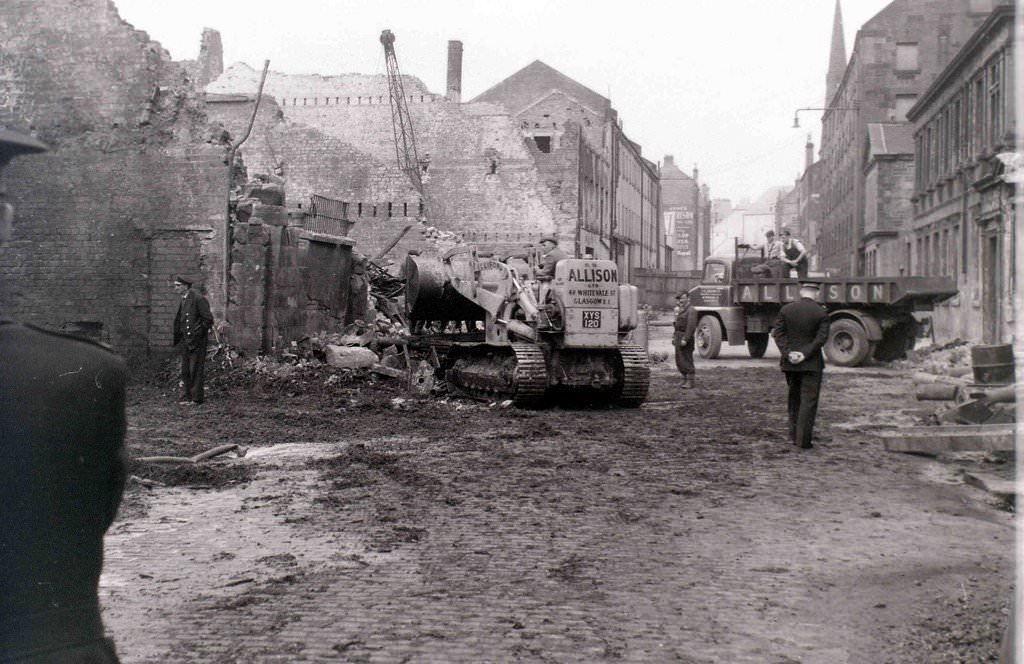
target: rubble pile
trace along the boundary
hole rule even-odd
[[[960,376],[966,373],[964,369],[970,370],[971,363],[969,343],[963,340],[957,339],[944,344],[929,346],[909,351],[906,358],[891,362],[892,367],[943,376]]]
[[[932,425],[994,425],[1015,423],[1015,384],[1011,381],[980,380],[972,361],[972,347],[964,340],[955,340],[945,344],[912,351],[906,360],[892,362],[893,367],[912,370],[916,397],[919,401],[932,401],[945,402],[926,421]]]

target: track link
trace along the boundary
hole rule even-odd
[[[532,344],[511,344],[516,359],[514,393],[513,399],[516,406],[524,408],[536,408],[544,405],[544,398],[548,388],[547,365],[542,349]]]
[[[639,407],[646,399],[649,390],[650,376],[649,358],[646,350],[641,346],[629,344],[620,344],[619,350],[623,371],[623,380],[619,394],[615,400],[618,405],[625,407]]]
[[[452,346],[449,367],[445,374],[450,392],[455,395],[482,400],[512,399],[515,406],[523,408],[536,408],[545,405],[545,397],[548,388],[547,365],[542,348],[529,344],[512,344],[508,349],[483,346]]]

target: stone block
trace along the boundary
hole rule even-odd
[[[378,358],[376,354],[368,349],[356,346],[354,347],[331,345],[327,345],[325,349],[326,360],[329,365],[338,368],[367,368],[371,367],[378,362]]]

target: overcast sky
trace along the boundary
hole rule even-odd
[[[123,18],[161,43],[176,60],[196,58],[203,27],[218,29],[223,40],[225,67],[240,60],[259,70],[267,58],[273,71],[330,75],[344,73],[385,74],[381,29],[392,29],[400,70],[421,79],[433,93],[445,93],[447,41],[463,41],[463,101],[467,101],[537,59],[611,99],[629,137],[640,144],[646,158],[659,163],[669,153],[688,174],[695,164],[714,198],[754,199],[772,185],[791,185],[802,170],[807,133],[820,145],[820,112],[801,112],[799,130],[791,127],[796,107],[822,107],[835,2],[831,0],[659,0],[614,3],[589,0],[286,0],[114,0]],[[890,0],[841,0],[848,58],[857,29],[887,5]]]

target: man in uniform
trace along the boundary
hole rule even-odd
[[[818,282],[801,282],[799,292],[800,298],[780,308],[772,333],[781,355],[780,363],[786,379],[788,388],[787,408],[789,419],[789,437],[794,444],[801,448],[811,448],[813,432],[824,368],[823,346],[828,338],[830,322],[826,309],[816,301],[820,288]]]
[[[677,368],[683,379],[682,389],[690,389],[694,387],[694,376],[695,372],[693,356],[694,346],[694,336],[697,325],[697,312],[691,305],[688,292],[683,291],[677,295],[676,316],[674,322],[673,345],[675,349],[675,359]]]
[[[180,304],[174,322],[173,343],[181,351],[181,378],[183,389],[180,404],[201,404],[204,400],[204,371],[209,331],[213,325],[213,319],[207,298],[193,288],[191,279],[179,275],[174,282],[174,289],[181,297]]]
[[[65,664],[78,663],[110,664],[118,661],[112,642],[104,636],[98,597],[98,584],[102,566],[104,534],[116,515],[127,476],[124,456],[126,365],[122,359],[100,344],[0,318],[0,611],[0,661]],[[0,128],[0,178],[4,166],[16,155],[46,151],[46,146],[29,136]],[[7,242],[13,222],[14,208],[5,201],[3,183],[0,179],[0,247]]]

